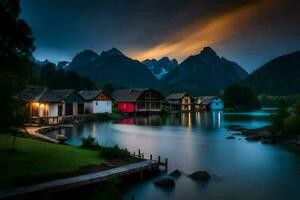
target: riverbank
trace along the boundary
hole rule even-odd
[[[287,135],[280,132],[276,132],[276,133],[270,131],[270,127],[265,127],[254,129],[249,129],[243,128],[239,126],[231,126],[227,128],[235,133],[230,134],[232,135],[227,138],[230,139],[234,139],[235,136],[244,136],[247,141],[259,141],[263,143],[264,144],[277,144],[284,145],[289,147],[300,148],[300,136],[291,135]]]
[[[4,192],[10,189],[23,186],[30,185],[57,179],[66,178],[89,173],[102,171],[136,162],[136,159],[124,159],[120,158],[116,159],[109,159],[105,158],[101,155],[101,151],[97,150],[82,149],[82,148],[69,145],[62,145],[41,141],[41,140],[23,137],[16,137],[16,141],[14,150],[12,150],[13,138],[10,134],[0,135],[0,169],[1,173],[0,180],[0,192]]]

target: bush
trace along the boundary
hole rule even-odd
[[[278,102],[278,108],[277,113],[273,116],[271,130],[275,132],[282,132],[288,136],[299,135],[300,133],[300,98],[293,106],[293,108],[291,112],[288,111],[288,107],[289,107],[285,99],[281,98]]]
[[[171,113],[171,109],[168,107],[164,106],[162,109],[162,114],[170,114]]]
[[[98,113],[96,114],[97,120],[103,121],[112,120],[113,118],[107,113]]]
[[[285,99],[284,98],[280,98],[277,103],[278,110],[274,116],[272,116],[272,129],[275,131],[284,131],[285,127],[285,120],[289,117],[289,113],[287,109],[288,109],[288,105]]]
[[[104,158],[109,159],[129,159],[131,158],[131,154],[130,153],[126,148],[124,149],[120,149],[118,145],[113,146],[115,147],[102,147],[101,145],[100,150],[101,148],[101,154]]]
[[[89,136],[85,138],[83,137],[79,140],[82,142],[81,147],[84,148],[93,149],[98,148],[99,145],[97,143],[95,138],[93,138],[90,134]]]
[[[81,143],[82,141],[81,147],[84,148],[95,150],[99,150],[101,154],[102,157],[108,159],[125,159],[129,160],[133,158],[132,157],[130,153],[126,148],[124,149],[119,148],[118,144],[113,147],[105,147],[101,146],[97,143],[96,139],[89,135],[89,136],[85,138],[83,136],[81,139]]]

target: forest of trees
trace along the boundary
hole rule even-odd
[[[41,69],[39,78],[40,84],[45,85],[50,89],[73,89],[77,90],[90,89],[98,89],[98,87],[96,83],[88,78],[79,76],[76,72],[70,71],[66,71],[63,69],[57,69],[56,65],[50,62],[44,65],[43,65]]]
[[[233,86],[228,87],[223,94],[223,98],[225,105],[226,108],[229,109],[241,111],[250,110],[260,109],[260,104],[258,98],[253,92],[250,88],[237,85],[233,85]]]
[[[58,69],[55,64],[49,62],[40,66],[36,63],[31,61],[33,51],[35,50],[34,39],[31,29],[24,20],[20,18],[20,2],[17,0],[0,0],[0,23],[3,28],[0,31],[0,97],[1,101],[0,112],[0,131],[7,131],[12,126],[18,126],[23,124],[23,118],[22,111],[23,105],[17,97],[17,94],[28,85],[31,84],[45,85],[51,89],[73,89],[77,90],[88,89],[103,89],[110,92],[114,87],[108,84],[100,84],[84,77],[80,77],[77,73],[70,71],[66,71],[62,69]]]

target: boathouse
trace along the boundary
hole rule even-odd
[[[207,110],[223,110],[224,108],[224,103],[222,99],[216,96],[204,96],[200,97],[194,97],[194,108],[196,111]]]
[[[161,112],[162,110],[162,105],[164,101],[164,98],[161,93],[155,90],[146,88],[148,89],[118,89],[114,90],[111,96],[115,100],[117,109],[122,112],[131,113],[138,113]]]
[[[181,92],[183,93],[173,93],[169,95],[166,99],[166,104],[171,110],[181,112],[190,112],[192,109],[193,98],[186,92]]]
[[[112,113],[112,102],[113,100],[111,96],[101,90],[82,90],[84,91],[80,91],[79,94],[84,100],[84,113],[88,114],[89,113]]]
[[[62,123],[65,117],[78,115],[83,114],[84,110],[84,101],[82,97],[72,89],[62,90],[49,90],[45,87],[41,86],[28,86],[17,96],[26,103],[27,112],[29,117],[29,123],[34,124],[53,124]]]

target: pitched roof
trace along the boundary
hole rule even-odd
[[[46,92],[47,88],[46,86],[41,86],[27,85],[25,89],[19,93],[19,95],[16,95],[15,98],[18,98],[19,96],[20,95],[20,98],[24,101],[38,101],[41,96]]]
[[[150,90],[147,88],[145,89],[118,89],[114,90],[111,96],[118,102],[135,102],[138,98],[143,93],[148,90]]]
[[[187,92],[183,92],[181,93],[173,93],[171,94],[166,98],[167,100],[172,99],[177,99],[175,100],[180,99],[187,94],[189,94]]]
[[[64,90],[48,90],[40,97],[39,101],[46,102],[60,102],[64,100],[66,98],[75,91],[72,89],[66,89]]]
[[[217,96],[202,96],[200,97],[195,97],[195,99],[200,99],[200,104],[205,105],[206,105],[210,104],[213,99],[218,98]]]
[[[91,101],[101,93],[104,91],[101,90],[83,90],[79,92],[80,96],[86,101]]]

